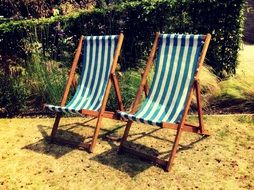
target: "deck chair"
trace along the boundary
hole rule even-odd
[[[130,112],[128,113],[120,111],[118,112],[121,117],[127,120],[127,124],[119,148],[119,154],[125,152],[131,153],[146,160],[153,162],[163,167],[166,171],[170,170],[177,150],[180,138],[183,131],[192,132],[204,135],[209,135],[207,131],[204,128],[202,116],[202,111],[200,103],[200,89],[199,80],[200,68],[202,67],[211,37],[211,34],[203,35],[189,35],[167,34],[161,34],[157,33],[147,62],[147,66],[143,74],[142,80]],[[128,147],[126,144],[128,134],[133,121],[156,126],[163,128],[169,128],[176,129],[177,131],[172,150],[168,161],[146,154],[137,151]],[[199,125],[197,126],[191,125],[186,123],[186,118],[194,92],[196,93],[198,110]],[[151,86],[148,95],[142,104],[140,105],[141,98],[147,84],[147,77],[155,56],[157,50],[157,55],[155,72]]]
[[[112,112],[105,111],[107,101],[112,83],[113,83],[118,101],[119,110],[123,110],[122,100],[117,79],[115,73],[115,71],[123,40],[124,37],[122,33],[120,35],[104,36],[93,36],[81,37],[79,43],[74,59],[64,93],[61,102],[61,106],[49,105],[48,104],[44,105],[46,109],[57,113],[51,134],[51,141],[57,143],[73,145],[75,146],[75,142],[67,141],[63,139],[56,138],[56,134],[62,114],[65,113],[77,114],[81,116],[90,116],[97,117],[97,121],[96,126],[91,143],[83,143],[77,144],[79,148],[87,149],[89,152],[93,152],[95,147],[96,141],[98,137],[102,119],[103,117],[110,118],[115,118],[116,114]],[[73,97],[66,106],[68,94],[75,77],[75,73],[81,52],[82,46],[84,46],[84,51],[82,67],[82,72],[79,78],[79,82]]]

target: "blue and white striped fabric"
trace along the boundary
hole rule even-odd
[[[123,118],[152,125],[162,126],[162,122],[175,123],[179,122],[183,113],[195,74],[198,67],[198,62],[203,44],[204,35],[193,35],[161,34],[159,40],[159,47],[156,62],[156,68],[151,87],[148,96],[137,113],[133,115],[123,112],[118,112],[122,118]]]
[[[45,108],[51,111],[67,113],[80,114],[82,109],[97,111],[100,109],[106,88],[108,81],[113,61],[114,54],[117,44],[118,39],[119,35],[112,35],[110,36],[88,36],[84,38],[84,54],[82,67],[82,71],[77,88],[76,92],[74,96],[70,102],[64,107],[51,105],[45,105]]]

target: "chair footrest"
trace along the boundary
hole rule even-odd
[[[122,152],[126,152],[138,157],[147,162],[153,163],[156,164],[161,167],[165,170],[166,170],[167,163],[168,162],[157,157],[149,155],[144,153],[138,152],[138,151],[128,147],[124,145],[122,145],[119,149],[118,153],[121,154]]]

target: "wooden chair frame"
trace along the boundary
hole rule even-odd
[[[173,162],[179,143],[180,138],[183,131],[191,132],[200,134],[208,136],[209,134],[204,128],[203,119],[203,115],[201,105],[200,83],[199,82],[200,68],[202,67],[208,47],[211,39],[211,35],[207,34],[204,38],[205,42],[198,62],[198,70],[197,72],[189,94],[187,99],[187,103],[184,110],[182,118],[178,124],[172,124],[166,122],[162,123],[162,128],[169,128],[177,130],[172,150],[170,155],[168,161],[160,159],[156,157],[139,152],[126,146],[125,143],[127,139],[133,121],[128,120],[119,148],[118,153],[120,154],[124,152],[127,152],[159,165],[166,171],[170,171],[172,167]],[[160,34],[157,31],[155,38],[149,57],[147,63],[146,69],[142,75],[142,79],[141,84],[137,92],[136,97],[133,104],[131,109],[130,114],[136,114],[143,92],[145,92],[146,97],[148,93],[147,81],[147,77],[149,73],[151,67],[154,61],[155,56],[158,46],[158,42]],[[197,126],[191,125],[186,123],[186,120],[194,92],[196,93],[198,111],[198,115],[199,125]]]
[[[89,116],[98,117],[97,121],[91,144],[83,142],[77,145],[77,144],[72,141],[68,141],[63,139],[57,138],[56,139],[56,135],[59,124],[62,114],[63,113],[57,113],[56,116],[52,131],[51,132],[51,142],[61,144],[67,144],[77,146],[80,148],[88,150],[89,152],[93,152],[95,147],[102,121],[103,117],[107,118],[116,119],[116,113],[112,112],[105,111],[112,82],[114,87],[117,98],[119,111],[120,110],[124,110],[124,108],[122,102],[121,94],[120,92],[118,80],[116,76],[115,71],[120,53],[124,37],[124,36],[121,32],[118,39],[118,41],[114,55],[113,62],[111,68],[110,75],[107,84],[101,107],[99,111],[95,111],[83,109],[81,113],[85,116]],[[84,37],[82,35],[81,37],[75,55],[69,75],[63,96],[61,102],[61,107],[65,106],[67,99],[71,86],[72,85],[76,83],[75,80],[75,76],[77,65],[78,64],[82,48],[83,41]]]

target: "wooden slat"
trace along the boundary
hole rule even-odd
[[[199,80],[197,80],[196,79],[195,84],[197,104],[198,111],[199,127],[202,134],[204,131],[203,115],[201,101],[200,85]]]
[[[83,37],[82,35],[80,38],[79,44],[77,48],[73,62],[69,76],[65,89],[61,102],[61,106],[65,106],[70,89],[71,86],[73,82],[76,70],[80,55],[82,49]],[[55,120],[51,133],[51,138],[53,139],[55,137],[59,124],[61,118],[61,114],[57,112]]]
[[[108,80],[104,96],[103,98],[101,107],[99,112],[98,119],[96,125],[95,131],[94,132],[92,141],[91,145],[89,149],[90,152],[93,152],[95,147],[101,125],[103,115],[105,111],[106,106],[108,99],[109,94],[112,83],[112,79],[111,81],[109,77]],[[113,61],[110,74],[114,74],[115,72],[115,68],[116,70],[117,63],[120,53],[124,37],[124,36],[121,32],[118,39],[118,41],[117,46],[115,52]]]
[[[76,52],[73,62],[70,72],[69,76],[65,89],[63,97],[62,96],[61,106],[65,106],[65,102],[66,103],[70,88],[73,82],[77,66],[81,52],[82,48],[83,40],[83,36],[81,36],[78,47],[76,51]]]
[[[61,113],[57,113],[55,119],[51,133],[51,138],[53,139],[55,136],[59,125],[62,114]]]
[[[200,56],[198,64],[198,70],[196,74],[195,79],[199,79],[200,72],[204,62],[205,58],[208,48],[211,38],[211,34],[208,33],[205,37],[205,42]]]
[[[184,109],[183,115],[181,120],[176,130],[177,130],[173,146],[170,157],[169,158],[166,168],[166,171],[170,171],[172,167],[172,166],[178,147],[182,132],[184,128],[184,123],[186,122],[187,114],[189,110],[190,105],[191,103],[194,90],[193,88],[194,88],[192,84],[192,87],[190,91],[189,95],[187,99],[186,107]]]
[[[147,98],[149,93],[149,87],[147,81],[146,82],[144,86],[145,97]],[[144,72],[141,73],[141,78],[143,78]]]
[[[119,118],[115,112],[104,111],[104,114],[103,112],[102,117],[108,118],[111,119],[119,119]],[[82,110],[82,113],[81,111],[82,115],[84,115],[97,117],[99,116],[99,112],[98,111],[86,110]]]
[[[119,85],[118,80],[115,73],[111,74],[111,76],[114,87],[118,103],[118,108],[120,111],[124,111],[124,108],[121,95],[120,90],[120,89]]]
[[[137,92],[137,94],[133,104],[132,108],[130,112],[130,114],[134,114],[137,110],[138,109],[138,105],[141,99],[143,90],[144,90],[144,87],[147,83],[147,77],[148,75],[154,60],[156,52],[158,46],[159,36],[160,35],[157,31],[155,38],[152,48],[152,49],[150,53],[147,63],[147,65],[142,78],[141,84]]]
[[[204,135],[209,135],[209,133],[208,132],[204,130],[202,133],[200,129],[198,126],[196,126],[188,124],[184,124],[182,128],[183,131],[188,132],[196,133]],[[162,128],[168,128],[177,130],[179,125],[179,124],[163,123],[162,126]]]

